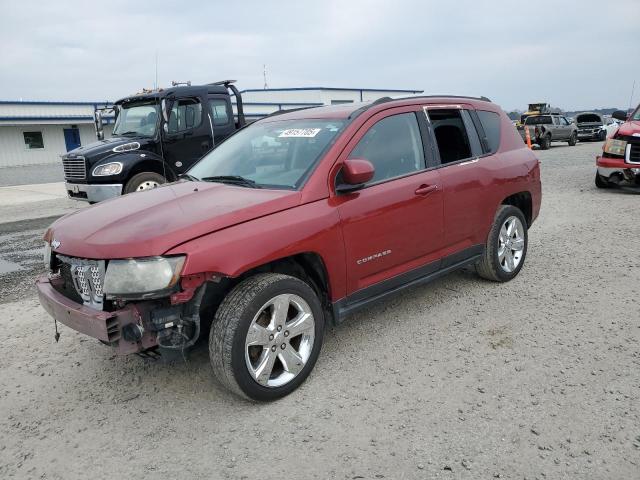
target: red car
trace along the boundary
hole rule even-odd
[[[163,355],[188,349],[208,333],[211,363],[216,377],[232,391],[252,399],[267,400],[282,397],[297,388],[310,373],[319,354],[326,325],[339,323],[355,310],[412,285],[430,281],[461,267],[474,265],[481,276],[500,283],[513,279],[523,267],[527,250],[527,231],[539,213],[541,197],[539,161],[524,145],[505,113],[487,98],[449,97],[420,97],[290,111],[262,119],[237,132],[204,157],[180,181],[107,201],[57,220],[46,232],[45,262],[50,271],[36,280],[42,306],[59,322],[102,341],[123,354]]]
[[[602,155],[596,158],[597,169],[595,183],[598,188],[609,188],[617,186],[626,187],[640,187],[640,104],[630,116],[625,111],[616,111],[611,116],[618,120],[625,121],[604,144]]]

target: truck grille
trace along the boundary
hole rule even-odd
[[[105,272],[105,261],[82,259],[57,255],[57,259],[61,262],[61,275],[65,282],[64,289],[68,292],[76,293],[77,295],[68,295],[69,298],[76,301],[79,297],[84,305],[98,310],[102,310],[104,297],[103,292],[103,287]]]
[[[630,144],[628,156],[627,161],[629,163],[636,163],[640,164],[640,143],[632,144],[634,143]]]
[[[65,179],[74,180],[84,180],[86,177],[86,167],[85,158],[81,156],[75,157],[63,157],[62,159]]]

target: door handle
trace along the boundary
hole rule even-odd
[[[432,185],[422,185],[415,190],[415,194],[418,195],[422,196],[426,196],[433,192],[437,191],[440,187],[436,184]]]

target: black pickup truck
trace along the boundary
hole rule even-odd
[[[111,138],[104,139],[102,131],[102,112],[96,111],[96,128],[99,141],[73,150],[62,156],[66,189],[70,198],[94,203],[124,194],[148,189],[176,179],[212,148],[245,124],[241,94],[230,80],[200,86],[178,85],[169,88],[143,92],[117,101],[112,108],[115,113],[115,123]],[[237,119],[234,113],[231,98],[232,93],[236,97]]]
[[[578,130],[575,124],[568,121],[567,118],[560,114],[549,113],[545,114],[527,116],[524,121],[524,125],[518,127],[518,131],[526,143],[526,129],[528,129],[532,144],[537,144],[541,149],[545,150],[550,148],[551,142],[558,141],[566,141],[571,146],[575,146],[578,140]]]

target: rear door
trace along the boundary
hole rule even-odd
[[[437,158],[444,197],[444,237],[445,245],[443,267],[447,267],[474,255],[482,251],[488,228],[495,212],[491,212],[486,199],[486,189],[491,185],[494,156],[499,144],[494,135],[479,135],[478,130],[481,126],[479,118],[472,106],[463,104],[426,105],[423,111],[430,124],[437,149]],[[500,129],[499,116],[493,112],[481,112],[488,117],[488,128]]]
[[[367,121],[350,142],[338,161],[348,158],[362,158],[371,162],[376,170],[374,178],[363,188],[353,193],[339,194],[335,197],[341,219],[347,262],[347,291],[350,303],[378,294],[419,277],[435,271],[439,268],[440,251],[443,245],[443,199],[439,171],[434,169],[430,145],[424,143],[423,135],[425,126],[417,116],[423,114],[414,106],[391,109],[377,114]]]

